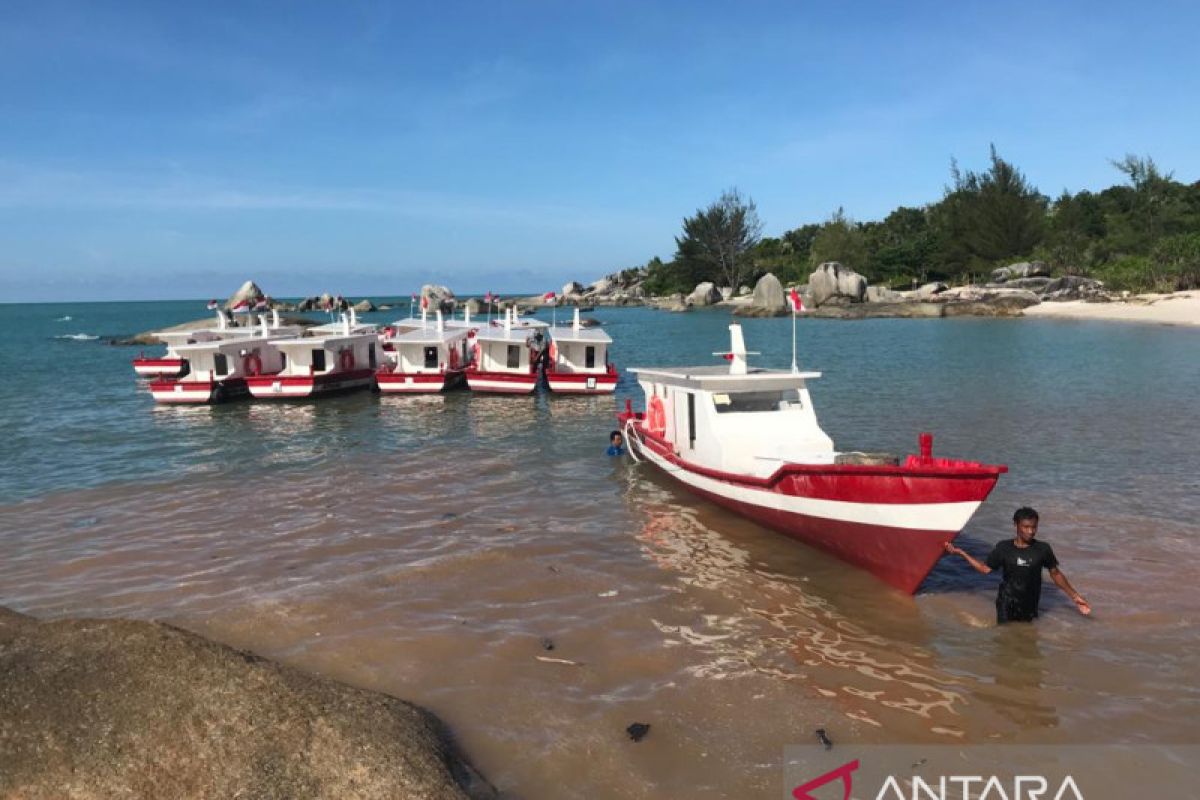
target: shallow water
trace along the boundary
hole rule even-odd
[[[842,448],[911,451],[919,430],[934,430],[938,454],[1007,463],[1012,469],[965,531],[965,546],[979,554],[1008,532],[1012,508],[1029,502],[1042,512],[1042,533],[1097,613],[1083,620],[1050,584],[1036,626],[993,627],[994,582],[945,559],[912,599],[843,564],[691,497],[648,468],[602,456],[614,409],[637,388],[623,381],[616,398],[379,397],[364,393],[313,403],[156,408],[128,367],[135,350],[56,336],[126,334],[204,315],[201,304],[7,305],[0,313],[5,374],[20,377],[0,384],[0,604],[46,617],[89,614],[165,619],[228,643],[423,704],[448,721],[480,768],[511,797],[741,797],[778,795],[783,746],[810,742],[820,726],[837,742],[1002,743],[1198,742],[1200,702],[1200,594],[1194,586],[1200,526],[1200,437],[1192,417],[1200,387],[1200,331],[1167,328],[1028,320],[801,321],[802,366],[826,371],[812,389],[822,423]],[[727,315],[601,308],[619,365],[709,362],[726,344]],[[746,340],[772,366],[790,364],[790,320],[748,320]],[[635,745],[623,732],[632,721],[651,723],[651,734]]]

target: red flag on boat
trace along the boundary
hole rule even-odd
[[[544,294],[542,299],[544,303],[550,303],[555,301],[556,297],[556,292],[551,291]]]
[[[801,313],[805,311],[802,299],[794,287],[790,291],[789,300],[793,313]]]
[[[422,295],[420,301],[420,308],[427,311],[429,302],[428,300],[428,296]]]
[[[219,302],[215,299],[211,299],[207,304],[207,309],[211,311],[219,309]]]
[[[266,310],[269,308],[269,304],[268,299],[264,296],[259,296],[254,305],[254,310]]]
[[[485,303],[490,304],[493,302],[493,294],[489,291],[485,294],[484,299]]]

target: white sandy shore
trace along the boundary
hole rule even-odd
[[[1062,302],[1044,302],[1025,309],[1024,316],[1086,320],[1109,320],[1173,325],[1200,326],[1200,291],[1188,291],[1164,295],[1160,294],[1139,295],[1128,300],[1105,303],[1089,303],[1080,301]]]

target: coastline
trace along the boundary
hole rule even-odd
[[[1024,309],[1023,316],[1082,321],[1107,321],[1200,327],[1200,289],[1170,294],[1156,294],[1138,295],[1128,300],[1103,303],[1076,301],[1043,302]]]

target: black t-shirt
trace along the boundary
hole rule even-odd
[[[1005,605],[1020,615],[1037,616],[1041,587],[1041,574],[1043,569],[1055,569],[1059,564],[1050,546],[1035,539],[1027,548],[1017,547],[1011,539],[998,543],[987,557],[986,565],[994,570],[1002,570],[1002,581],[1000,585],[997,603]]]

